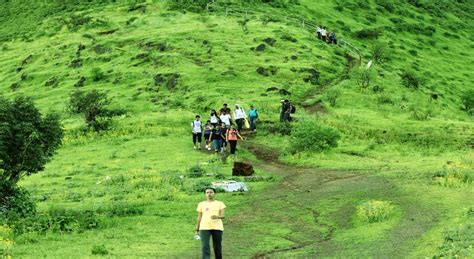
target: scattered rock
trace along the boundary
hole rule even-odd
[[[145,59],[149,57],[149,54],[147,53],[141,53],[137,55],[133,58],[136,59]]]
[[[258,45],[255,50],[255,51],[259,51],[260,52],[265,50],[266,45],[262,43],[263,44]]]
[[[110,29],[112,30],[103,31],[96,33],[99,35],[107,35],[115,33],[115,32],[119,30],[117,29]]]
[[[54,76],[50,78],[45,82],[45,86],[49,86],[53,87],[57,86],[58,82],[58,78],[55,76]]]
[[[32,60],[33,56],[33,54],[32,56],[31,54],[27,56],[21,63],[22,66],[26,65]]]
[[[205,45],[209,44],[209,41],[207,40],[203,40],[202,44]]]
[[[439,96],[437,93],[431,93],[431,99],[433,100],[437,100]]]
[[[297,69],[294,67],[293,67],[289,69],[291,70],[289,71],[296,72],[297,72]]]
[[[82,59],[80,58],[76,58],[78,59],[75,59],[72,61],[71,62],[69,65],[69,67],[73,68],[77,68],[82,66]]]
[[[233,176],[250,176],[254,174],[254,170],[252,165],[242,162],[234,162],[232,173]]]
[[[156,86],[161,85],[164,81],[165,80],[162,74],[158,74],[154,77],[155,85]]]
[[[291,58],[293,60],[297,60],[298,58],[298,56],[294,55],[292,55]]]
[[[258,67],[256,71],[257,73],[261,75],[268,76],[268,72],[264,69],[266,68],[260,67]]]
[[[74,84],[75,87],[80,87],[84,86],[84,81],[85,83],[86,79],[84,76],[81,76],[79,80],[79,81]]]
[[[67,176],[66,175],[65,180],[71,180],[72,178],[72,176]]]
[[[291,93],[285,89],[280,89],[279,92],[281,95],[291,95]]]
[[[93,50],[98,54],[103,54],[111,51],[111,49],[103,46],[104,45],[98,44],[94,46]]]
[[[23,67],[17,67],[15,70],[17,73],[22,71]]]
[[[180,76],[179,74],[172,74],[169,79],[167,85],[167,87],[169,90],[173,90],[176,86],[178,82],[178,80]]]
[[[274,91],[276,91],[280,89],[276,87],[270,87],[266,89],[267,92]]]
[[[264,42],[271,46],[275,46],[274,45],[276,42],[276,40],[272,38],[267,38],[263,40]]]
[[[167,47],[166,43],[160,43],[158,47],[158,50],[161,52],[165,51],[167,48]]]
[[[261,93],[260,96],[267,96],[269,95],[265,93]]]
[[[22,73],[20,77],[21,81],[25,81],[27,78],[28,77],[26,73]]]
[[[246,192],[249,190],[244,182],[230,181],[223,181],[221,182],[213,182],[211,183],[212,187],[217,189],[222,190],[225,192]]]
[[[10,85],[10,89],[13,91],[16,91],[20,86],[21,85],[17,82],[15,83],[14,83]]]
[[[269,70],[272,75],[276,75],[278,70],[277,67],[273,66],[271,66],[270,65]]]

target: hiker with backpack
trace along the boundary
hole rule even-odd
[[[236,149],[238,138],[239,137],[242,141],[243,139],[244,138],[240,135],[238,130],[236,129],[235,129],[234,125],[231,125],[230,129],[227,132],[225,140],[229,143],[230,149],[230,154],[232,158],[233,156],[234,158]]]
[[[206,197],[206,201],[200,202],[198,205],[196,210],[198,214],[195,239],[201,240],[202,250],[202,258],[206,259],[210,258],[210,239],[212,238],[215,259],[222,259],[222,238],[224,229],[222,219],[225,219],[224,210],[226,206],[223,202],[215,200],[216,189],[209,187],[211,188],[206,188],[204,192]]]
[[[202,133],[202,126],[199,115],[195,115],[195,120],[191,123],[193,138],[194,149],[201,149]]]
[[[255,132],[256,131],[258,115],[258,112],[252,104],[250,107],[250,108],[248,116],[249,117],[251,130]]]
[[[226,151],[226,147],[228,146],[228,143],[225,137],[227,133],[228,129],[223,121],[221,124],[221,130],[223,138],[222,141],[222,146],[221,144],[222,151]]]

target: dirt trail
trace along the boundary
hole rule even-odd
[[[351,218],[354,213],[353,200],[384,197],[394,200],[399,200],[403,211],[412,211],[417,210],[417,201],[410,196],[400,193],[394,185],[387,180],[359,172],[326,170],[314,168],[298,167],[285,164],[278,161],[278,152],[267,147],[258,146],[251,141],[239,142],[240,147],[247,149],[260,160],[252,165],[256,168],[282,177],[282,181],[270,186],[257,194],[251,192],[247,194],[249,199],[248,209],[235,215],[228,220],[224,242],[226,255],[231,258],[237,255],[246,257],[259,258],[284,257],[291,253],[292,258],[296,255],[304,257],[336,256],[335,251],[343,249],[350,250],[350,247],[340,248],[332,239],[333,231],[352,228]],[[393,234],[384,240],[371,256],[380,256],[385,255],[390,257],[395,254],[402,255],[408,252],[408,242],[418,238],[430,227],[436,222],[434,213],[433,216],[416,222],[411,219],[402,219],[400,227],[393,229]],[[331,202],[345,205],[330,211],[318,211],[322,204],[331,204]],[[404,229],[417,228],[420,230],[408,234]],[[247,252],[249,247],[253,248],[251,253]],[[431,209],[426,209],[427,213],[432,213]]]
[[[278,161],[278,152],[266,147],[258,146],[250,141],[238,143],[243,147],[250,151],[259,159],[259,163],[253,163],[254,167],[263,171],[270,172],[283,178],[281,182],[268,188],[257,197],[252,197],[252,202],[250,211],[242,212],[230,219],[227,229],[238,229],[245,228],[248,222],[260,222],[261,217],[265,218],[265,215],[273,214],[270,222],[263,220],[272,225],[284,221],[287,225],[289,221],[291,230],[294,234],[280,236],[280,238],[288,241],[291,245],[283,247],[276,247],[268,251],[256,253],[248,256],[255,258],[264,258],[284,252],[298,250],[326,242],[331,239],[331,226],[319,221],[320,212],[316,210],[318,201],[314,199],[314,192],[323,185],[331,185],[354,181],[364,178],[364,175],[352,172],[346,172],[325,170],[293,166],[284,164]],[[287,210],[278,214],[271,211],[265,211],[268,208],[284,208]],[[302,216],[311,218],[309,227],[306,222],[297,220]],[[226,235],[234,236],[239,234],[234,232],[226,230]],[[260,233],[260,236],[271,235],[268,231],[264,230]],[[230,251],[228,256],[239,254],[239,251]],[[320,232],[324,229],[324,233]]]

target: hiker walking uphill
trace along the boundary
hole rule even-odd
[[[205,191],[206,201],[200,202],[196,210],[198,214],[197,220],[197,224],[196,233],[197,237],[201,239],[202,251],[202,259],[210,259],[210,238],[212,237],[215,259],[222,259],[222,238],[224,229],[222,219],[224,219],[224,210],[226,206],[223,202],[215,200],[215,196],[216,190],[213,188],[207,188]]]
[[[199,115],[196,115],[195,120],[191,123],[193,139],[194,149],[201,149],[202,135],[202,126]]]
[[[250,107],[250,108],[248,116],[249,117],[251,130],[255,132],[257,127],[258,112],[252,104]]]
[[[227,132],[226,136],[226,140],[228,143],[230,147],[230,154],[232,158],[233,156],[234,158],[236,149],[238,138],[239,137],[242,141],[243,139],[241,135],[240,135],[238,130],[236,129],[235,129],[234,125],[231,125],[230,129]]]

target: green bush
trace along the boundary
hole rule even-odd
[[[101,71],[103,70],[97,67],[93,67],[95,68],[92,68],[91,72],[91,76],[94,82],[95,81],[99,81],[105,78],[105,75],[103,71]]]
[[[355,32],[354,35],[356,38],[363,39],[377,39],[382,34],[382,30],[378,28],[371,28],[373,29],[368,28],[366,29],[362,29],[358,31]]]
[[[474,90],[472,89],[463,93],[461,97],[462,102],[464,106],[464,110],[470,114],[473,115],[474,113]]]
[[[107,255],[109,253],[105,246],[106,245],[94,245],[91,251],[91,254],[94,255]]]
[[[364,222],[372,223],[381,222],[389,218],[393,215],[394,210],[394,206],[389,202],[383,201],[373,200],[364,203],[356,207],[356,214],[358,218]]]
[[[168,3],[168,8],[172,10],[178,10],[180,11],[185,10],[193,12],[200,12],[204,11],[207,5],[210,1],[208,0],[169,0]]]
[[[448,230],[444,231],[444,240],[443,244],[439,247],[437,252],[433,256],[432,258],[474,258],[474,246],[473,248],[474,240],[474,224],[470,223],[465,224],[461,224]]]
[[[276,123],[266,123],[261,125],[262,129],[269,133],[274,134],[278,134],[283,136],[287,136],[291,134],[292,129],[292,125],[291,123],[283,122],[280,122]]]
[[[19,218],[31,216],[36,214],[36,205],[32,200],[28,191],[16,185],[16,183],[12,181],[0,180],[0,220],[2,219],[7,221],[14,221]]]
[[[205,170],[201,166],[197,165],[195,165],[188,169],[188,171],[187,176],[191,178],[198,178],[204,176]]]
[[[290,150],[294,153],[302,151],[321,151],[329,149],[338,146],[338,141],[341,137],[340,133],[336,130],[332,128],[325,126],[321,124],[317,121],[312,121],[306,120],[296,124],[291,133],[290,144]]]
[[[423,81],[414,71],[406,70],[402,72],[400,76],[402,81],[402,85],[403,85],[408,88],[415,89],[417,89],[422,85]]]

